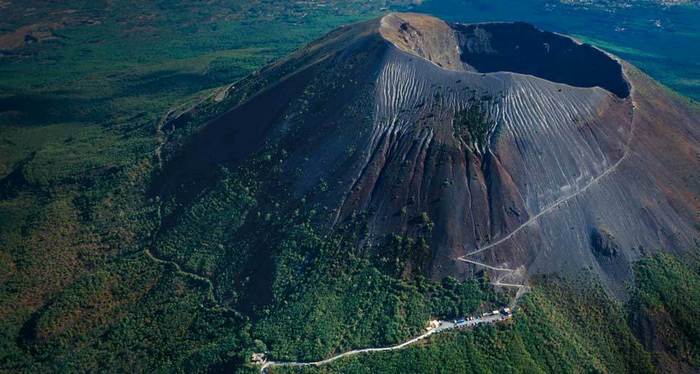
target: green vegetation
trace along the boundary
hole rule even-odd
[[[595,279],[585,275],[573,281],[555,277],[542,277],[536,280],[534,289],[522,299],[514,321],[495,326],[481,326],[472,331],[449,332],[435,336],[425,343],[398,351],[367,354],[343,359],[319,368],[307,367],[299,369],[275,368],[274,373],[297,372],[307,373],[422,372],[448,373],[459,372],[489,373],[512,372],[622,372],[647,373],[672,369],[690,372],[698,370],[698,294],[700,287],[700,263],[694,255],[681,259],[669,254],[661,253],[641,260],[635,265],[636,281],[630,301],[624,305],[609,298]]]
[[[676,360],[696,368],[700,367],[700,264],[697,258],[686,259],[685,263],[670,254],[659,254],[659,255],[641,260],[636,269],[637,288],[631,303],[631,322],[639,332],[640,338],[649,348],[653,348],[654,359],[660,364],[668,364]]]
[[[302,225],[294,228],[294,238],[280,245],[281,253],[276,259],[275,279],[273,285],[273,302],[262,311],[262,317],[255,325],[254,336],[267,343],[270,357],[276,360],[316,360],[351,349],[396,344],[420,333],[431,318],[450,318],[492,308],[504,302],[503,298],[491,292],[487,283],[473,280],[461,282],[449,278],[437,284],[420,277],[413,281],[402,281],[383,273],[357,251],[341,241],[323,239],[314,235],[309,225]]]
[[[418,276],[400,277],[415,244],[407,238],[390,238],[376,249],[357,248],[356,243],[366,227],[361,217],[343,226],[335,234],[321,234],[314,222],[324,209],[293,198],[282,176],[285,152],[268,148],[234,171],[221,170],[217,172],[219,182],[183,209],[178,209],[179,203],[165,201],[175,219],[162,227],[154,243],[158,256],[174,260],[187,271],[212,277],[217,300],[244,312],[253,322],[251,337],[257,342],[251,349],[267,352],[268,357],[277,360],[317,360],[349,349],[396,344],[420,333],[431,318],[453,318],[507,303],[508,296],[492,292],[486,279],[460,282],[449,278],[437,283]],[[418,217],[426,230],[432,226],[426,214]]]
[[[491,308],[504,300],[488,290],[489,286],[482,282],[472,281],[458,282],[453,279],[445,279],[440,285],[419,277],[416,281],[401,281],[382,273],[367,260],[360,258],[347,247],[340,246],[331,241],[317,241],[312,248],[321,248],[318,259],[311,261],[302,257],[297,249],[291,253],[285,252],[283,262],[279,263],[273,291],[275,301],[264,311],[265,317],[256,324],[255,332],[257,337],[268,343],[270,357],[283,360],[316,360],[351,349],[358,348],[393,345],[420,334],[429,319],[436,318],[451,318]],[[305,263],[307,268],[301,272]]]
[[[469,150],[483,152],[486,145],[488,133],[493,127],[494,123],[488,117],[486,112],[487,108],[485,103],[475,101],[466,109],[457,113],[453,120],[454,136],[467,146]]]
[[[59,292],[23,325],[14,318],[2,318],[2,329],[0,362],[5,370],[28,371],[112,371],[201,370],[228,363],[241,365],[247,357],[242,354],[241,348],[251,344],[248,333],[249,326],[234,314],[206,308],[205,285],[177,275],[170,267],[155,264],[144,255],[121,259],[107,264],[101,269],[79,279]]]
[[[445,373],[465,372],[482,373],[521,372],[534,373],[559,372],[624,372],[645,373],[654,372],[649,355],[636,340],[626,323],[624,309],[608,298],[602,289],[594,285],[584,288],[562,279],[541,279],[534,291],[524,298],[514,320],[498,326],[481,326],[472,331],[449,332],[432,337],[428,342],[399,351],[379,353],[344,359],[320,368],[305,368],[301,370],[278,368],[274,372],[334,373],[395,372],[422,372]]]

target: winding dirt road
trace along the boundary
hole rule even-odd
[[[374,348],[368,348],[348,351],[329,358],[324,360],[309,362],[273,362],[275,361],[266,362],[261,368],[261,373],[265,373],[269,367],[289,366],[293,367],[306,366],[317,366],[324,365],[342,358],[345,357],[356,355],[364,353],[398,350],[406,347],[428,337],[438,331],[438,329],[432,330],[424,334],[397,345],[388,347]]]
[[[514,269],[506,268],[496,267],[472,260],[466,258],[467,255],[457,258],[457,260],[473,264],[497,271],[513,272],[515,271]]]
[[[261,369],[261,373],[267,373],[268,369],[272,367],[290,367],[319,366],[324,365],[340,359],[346,357],[367,353],[391,351],[400,350],[416,343],[434,334],[445,331],[459,328],[472,327],[482,324],[492,324],[512,318],[512,315],[507,315],[498,314],[494,315],[485,316],[470,320],[458,325],[452,322],[446,321],[439,321],[439,326],[436,328],[416,337],[394,346],[375,348],[367,348],[348,351],[323,360],[308,362],[283,362],[269,361],[262,364]]]

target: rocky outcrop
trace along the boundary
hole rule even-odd
[[[445,22],[437,18],[419,14],[407,13],[398,14],[393,13],[381,18],[379,31],[383,38],[389,41],[395,46],[403,51],[413,54],[431,61],[441,67],[452,70],[465,70],[460,57],[460,52],[455,31]]]
[[[620,249],[614,238],[610,233],[603,229],[594,229],[591,233],[591,248],[594,254],[598,256],[610,258],[617,257],[619,253]]]

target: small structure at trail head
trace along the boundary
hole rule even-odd
[[[426,328],[426,331],[430,331],[435,329],[439,327],[440,325],[440,321],[438,320],[431,320]]]
[[[264,353],[252,353],[251,358],[252,363],[259,365],[262,365],[266,363],[268,361],[267,360]]]

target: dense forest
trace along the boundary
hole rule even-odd
[[[540,277],[535,282],[534,291],[524,297],[514,321],[498,325],[481,326],[472,331],[452,332],[435,336],[423,344],[400,351],[370,354],[341,360],[320,368],[288,369],[276,368],[274,372],[330,373],[399,372],[425,372],[446,373],[463,372],[486,373],[515,372],[592,372],[633,373],[656,372],[655,365],[663,364],[681,372],[693,372],[697,366],[697,337],[698,299],[695,295],[700,285],[700,274],[697,259],[680,259],[663,254],[642,259],[635,267],[637,278],[630,300],[624,303],[611,300],[593,278],[585,274],[576,279],[562,279],[558,277]]]

